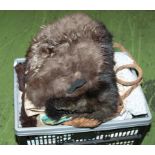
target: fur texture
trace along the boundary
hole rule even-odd
[[[94,127],[108,120],[116,113],[119,102],[119,98],[115,75],[113,68],[114,67],[112,41],[112,36],[103,24],[95,21],[86,15],[82,14],[73,14],[65,17],[52,24],[43,27],[33,40],[27,52],[26,58],[25,79],[26,86],[25,91],[29,100],[38,107],[46,106],[46,111],[49,116],[59,118],[64,112],[68,112],[75,118],[66,125],[73,125],[77,127]],[[80,86],[78,88],[69,94],[68,91],[76,80],[82,80],[87,82]],[[87,123],[89,119],[91,122]],[[77,118],[79,118],[79,123],[77,119]]]

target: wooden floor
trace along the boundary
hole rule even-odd
[[[0,11],[0,144],[16,144],[14,134],[14,122],[13,99],[13,62],[15,58],[24,57],[25,53],[32,38],[36,33],[41,25],[46,24],[53,21],[66,14],[69,14],[76,11]],[[144,72],[144,79],[143,88],[151,111],[153,116],[152,122],[152,126],[149,133],[148,133],[143,142],[143,144],[155,144],[155,11],[82,11],[87,13],[95,19],[105,23],[114,36],[114,40],[121,43],[129,50],[136,60],[141,66]]]

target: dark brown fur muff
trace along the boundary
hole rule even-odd
[[[116,84],[115,74],[113,69],[114,65],[113,56],[112,39],[111,35],[103,24],[95,21],[86,15],[82,14],[74,14],[65,17],[52,24],[43,27],[33,40],[27,52],[25,67],[25,92],[28,98],[35,106],[39,107],[46,106],[46,112],[49,116],[57,118],[61,117],[63,115],[63,111],[69,112],[74,118],[73,120],[65,123],[67,125],[72,125],[78,127],[94,127],[110,119],[117,111],[119,99],[118,90]]]

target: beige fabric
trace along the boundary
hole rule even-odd
[[[28,117],[29,116],[30,117],[36,115],[41,114],[45,112],[45,107],[39,108],[35,107],[34,103],[33,105],[32,103],[27,97],[26,93],[25,95],[25,104],[24,102],[25,111]]]

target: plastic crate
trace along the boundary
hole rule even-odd
[[[20,116],[21,102],[20,104],[18,100],[19,96],[19,92],[17,80],[17,76],[15,70],[14,71],[14,100],[15,122],[15,131],[16,139],[18,144],[38,145],[57,144],[77,144],[75,145],[84,144],[114,144],[116,145],[121,144],[119,145],[128,144],[140,144],[148,131],[151,123],[151,119],[152,117],[149,109],[147,104],[146,105],[147,111],[148,111],[147,115],[139,117],[140,118],[134,118],[129,120],[115,121],[112,120],[102,124],[96,128],[91,129],[89,128],[76,128],[69,126],[57,125],[57,126],[35,127],[23,128],[21,127],[19,118]],[[14,62],[14,66],[19,63],[24,61],[25,59],[21,58],[20,59],[16,59]],[[146,100],[145,99],[145,103],[147,103]]]

